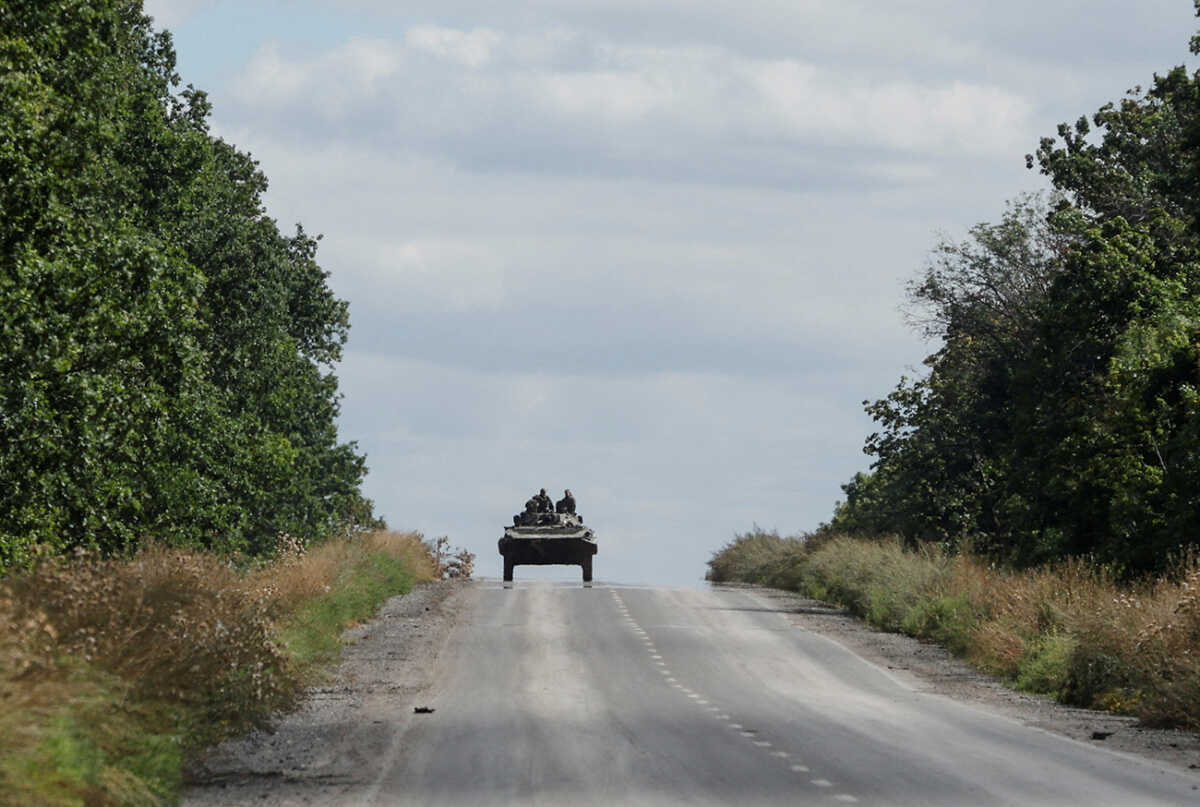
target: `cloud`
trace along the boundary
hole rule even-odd
[[[660,0],[523,0],[513,3],[348,1],[337,4],[293,3],[283,23],[260,11],[235,56],[214,46],[212,62],[238,72],[227,87],[213,87],[216,132],[254,153],[272,182],[267,209],[282,222],[325,234],[319,259],[350,306],[353,328],[342,368],[343,438],[359,440],[369,457],[368,490],[394,525],[443,534],[479,553],[483,573],[499,574],[495,543],[503,523],[535,488],[571,486],[601,535],[600,578],[670,582],[696,581],[711,550],[753,522],[793,532],[828,518],[842,482],[869,463],[859,449],[871,425],[858,403],[881,396],[930,349],[905,329],[898,310],[904,281],[919,269],[940,228],[955,234],[1002,211],[1004,198],[1042,184],[1021,159],[1059,121],[1089,111],[1145,76],[1130,67],[1169,51],[1152,32],[1169,0],[982,3],[953,0]],[[236,26],[216,13],[193,22],[196,38]],[[1183,8],[1178,38],[1180,54],[1191,24]]]
[[[444,58],[459,65],[474,69],[480,68],[490,60],[493,51],[501,42],[501,37],[497,32],[485,29],[479,29],[464,31],[433,26],[419,26],[409,29],[404,42],[413,48]]]
[[[356,39],[315,54],[294,52],[277,43],[261,48],[237,86],[238,116],[259,130],[284,132],[303,126],[309,138],[369,140],[376,150],[433,156],[469,171],[529,172],[645,176],[675,181],[796,187],[852,179],[865,183],[903,183],[905,174],[879,168],[908,158],[947,153],[965,158],[994,158],[1015,152],[1028,140],[1030,102],[1004,87],[953,79],[919,82],[897,76],[882,80],[869,72],[835,69],[797,59],[753,59],[718,47],[625,45],[560,30],[521,36],[486,28],[458,29],[425,25],[412,27],[399,40]]]
[[[499,575],[496,541],[511,515],[537,487],[572,488],[580,498],[581,511],[601,536],[601,579],[693,583],[702,576],[704,562],[716,545],[754,522],[791,529],[824,516],[838,491],[836,482],[853,472],[863,416],[822,394],[810,378],[749,380],[710,373],[667,372],[649,380],[637,374],[594,379],[569,372],[480,373],[386,355],[351,351],[340,374],[354,430],[346,434],[371,447],[368,489],[392,523],[438,534],[445,532],[480,556],[480,573]]]
[[[203,10],[211,9],[221,4],[222,0],[144,0],[143,8],[145,13],[153,18],[157,29],[172,28],[184,24]]]

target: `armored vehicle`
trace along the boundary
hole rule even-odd
[[[500,553],[504,559],[504,582],[513,581],[513,568],[518,565],[580,565],[584,582],[592,581],[592,558],[597,552],[597,544],[592,530],[584,525],[580,516],[573,513],[525,512],[515,516],[513,526],[506,528],[498,544]]]

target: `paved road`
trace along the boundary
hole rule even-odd
[[[519,582],[509,588],[485,583],[472,614],[462,621],[448,645],[446,674],[425,700],[437,711],[408,720],[377,780],[359,795],[365,804],[480,805],[696,805],[898,805],[964,807],[976,805],[1119,806],[1200,804],[1200,778],[1097,749],[912,689],[828,639],[798,629],[754,593],[743,590],[686,590]]]

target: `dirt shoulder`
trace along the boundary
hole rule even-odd
[[[1195,772],[1200,771],[1200,734],[1143,727],[1133,718],[1065,706],[1047,697],[1031,695],[1009,689],[998,680],[977,670],[940,647],[898,634],[879,632],[842,608],[777,589],[746,587],[789,617],[795,626],[826,636],[860,656],[890,671],[893,675],[919,691],[939,694],[1006,716],[1032,726],[1113,751],[1139,756]]]
[[[383,764],[397,753],[395,745],[418,705],[420,693],[436,680],[440,672],[441,652],[462,614],[468,610],[478,590],[472,582],[445,582],[421,585],[408,594],[390,599],[374,619],[345,633],[343,659],[328,685],[312,689],[301,709],[280,719],[272,732],[259,731],[217,747],[189,766],[183,807],[208,807],[253,804],[283,806],[316,804],[329,805],[357,803],[355,795],[370,787]]]

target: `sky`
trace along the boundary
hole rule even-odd
[[[939,239],[962,239],[974,223],[999,220],[1007,200],[1047,185],[1023,160],[1041,138],[1188,59],[1187,42],[1197,24],[1189,0],[583,0],[275,0],[146,0],[146,12],[174,34],[182,80],[210,93],[213,132],[255,156],[271,183],[265,204],[281,227],[323,234],[319,256],[334,291],[350,303],[352,330],[337,374],[342,392],[341,436],[357,442],[371,468],[363,488],[392,528],[443,536],[477,554],[476,575],[499,576],[498,537],[529,496],[544,486],[555,499],[568,487],[599,540],[596,579],[638,584],[699,585],[712,552],[755,526],[794,535],[829,519],[843,483],[871,463],[861,448],[873,425],[861,403],[884,396],[934,350],[905,323],[904,292]],[[577,567],[517,567],[519,579],[579,579]]]

